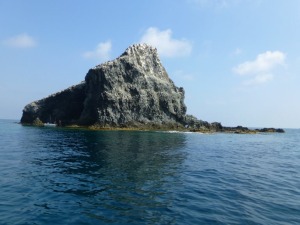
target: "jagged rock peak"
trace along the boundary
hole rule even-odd
[[[157,50],[157,49],[145,43],[141,43],[139,44],[134,44],[128,47],[125,51],[121,56],[126,55],[135,56],[137,55],[146,57],[149,56],[149,55],[158,57]]]
[[[114,60],[109,61],[96,66],[96,67],[92,68],[96,70],[100,69],[109,70],[113,67],[115,67],[121,64],[126,65],[130,65],[130,67],[133,67],[142,73],[148,76],[154,77],[172,82],[169,78],[166,71],[161,62],[159,58],[158,53],[156,48],[144,43],[140,44],[134,44],[130,46],[126,49],[124,53]]]
[[[123,57],[128,57],[130,62],[134,64],[146,73],[157,77],[162,77],[166,78],[168,76],[164,76],[162,75],[167,73],[166,72],[162,65],[157,52],[157,49],[149,45],[145,44],[136,44],[127,48],[125,52],[120,56]]]
[[[111,60],[95,66],[94,69],[96,69],[102,66],[110,65],[117,60],[124,58],[138,59],[138,61],[145,61],[151,59],[155,59],[155,61],[160,62],[159,57],[157,51],[158,50],[154,47],[145,43],[141,43],[139,44],[134,44],[130,46],[117,58],[113,60]]]

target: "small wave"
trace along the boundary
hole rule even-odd
[[[175,130],[172,130],[168,131],[157,131],[155,132],[166,133],[173,133],[188,134],[206,134],[204,133],[198,132],[184,131],[175,131],[177,130],[173,131]]]

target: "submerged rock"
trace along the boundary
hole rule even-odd
[[[256,129],[256,131],[261,132],[276,133],[284,133],[285,131],[283,129],[279,128],[263,128],[261,129]]]
[[[96,124],[101,127],[136,127],[148,125],[159,127],[168,125],[177,126],[183,125],[185,117],[186,109],[184,102],[184,89],[176,87],[173,82],[169,77],[158,56],[156,49],[146,44],[138,44],[129,47],[121,56],[116,59],[97,66],[89,70],[83,82],[46,98],[31,103],[24,107],[21,123],[27,123],[32,124],[37,118],[43,122],[54,122],[66,125],[70,124],[89,125]]]

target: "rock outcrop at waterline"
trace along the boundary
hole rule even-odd
[[[179,126],[184,124],[186,109],[184,102],[184,89],[176,87],[173,82],[169,77],[158,56],[156,49],[145,44],[138,44],[129,47],[121,56],[116,59],[97,66],[89,70],[83,82],[46,98],[33,102],[25,106],[21,120],[22,124],[31,124],[37,119],[43,122],[54,122],[66,125],[72,124],[85,125],[91,125],[96,124],[100,127],[136,127],[150,125],[155,127],[166,126],[166,125]]]
[[[217,122],[209,123],[206,121],[199,120],[195,117],[190,115],[186,115],[185,118],[186,129],[189,131],[196,132],[208,133],[217,132],[227,133],[242,134],[246,134],[267,133],[282,133],[286,132],[283,129],[279,128],[278,129],[274,128],[251,129],[242,126],[230,127],[223,126],[221,123]]]

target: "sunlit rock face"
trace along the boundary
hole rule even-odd
[[[22,123],[32,123],[37,117],[44,122],[48,122],[49,118],[57,122],[64,124],[72,124],[89,125],[96,124],[100,126],[119,127],[141,126],[149,124],[160,126],[166,124],[172,124],[183,125],[185,119],[186,107],[184,103],[184,90],[175,86],[173,82],[169,77],[158,56],[156,49],[146,44],[137,44],[129,47],[121,56],[116,59],[97,66],[89,70],[85,78],[85,81],[80,84],[71,87],[61,92],[52,95],[46,98],[36,101],[25,106],[21,120]]]

